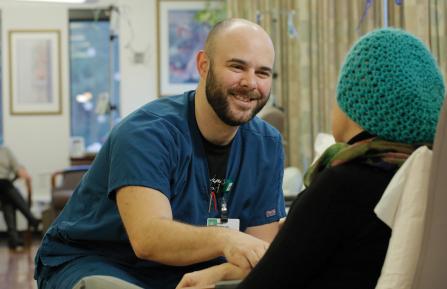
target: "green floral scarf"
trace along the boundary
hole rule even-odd
[[[411,153],[421,145],[412,145],[387,141],[375,137],[357,142],[351,145],[344,143],[337,143],[329,147],[322,155],[307,171],[304,176],[304,184],[307,188],[318,174],[326,168],[337,166],[354,160],[358,160],[370,165],[382,167],[392,167],[396,168],[400,167],[411,154]]]

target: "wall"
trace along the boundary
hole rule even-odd
[[[0,8],[2,15],[2,34],[3,88],[3,116],[5,145],[11,147],[19,159],[29,170],[33,178],[33,195],[35,200],[44,200],[50,197],[50,174],[69,165],[70,110],[69,105],[69,71],[68,40],[68,8],[83,8],[106,7],[112,3],[120,8],[120,15],[118,24],[120,37],[121,101],[121,111],[123,116],[156,97],[157,87],[156,38],[156,0],[140,0],[98,1],[98,4],[76,5],[41,3],[19,3],[4,0],[0,2]],[[8,38],[8,31],[15,29],[57,29],[61,30],[62,84],[62,99],[63,111],[61,115],[49,116],[11,116],[9,112]],[[141,64],[134,63],[133,59],[134,52],[146,52],[145,62]]]

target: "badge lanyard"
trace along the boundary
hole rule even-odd
[[[211,184],[210,189],[210,195],[209,208],[208,212],[211,212],[211,207],[214,206],[215,213],[216,212],[220,211],[220,216],[222,224],[228,222],[228,208],[227,204],[228,198],[233,182],[229,179],[225,179],[223,183],[219,182],[215,182]],[[220,210],[218,210],[218,202],[217,198],[220,198]]]

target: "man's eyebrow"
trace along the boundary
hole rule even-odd
[[[271,74],[272,72],[273,74],[273,72],[272,68],[265,66],[261,66],[259,69],[265,72],[267,72]]]
[[[245,66],[249,64],[245,61],[241,59],[235,58],[233,58],[226,61],[228,63],[237,63]],[[259,67],[259,70],[265,71],[271,73],[273,72],[272,68],[267,66],[263,66]]]
[[[237,63],[244,65],[247,65],[247,62],[241,59],[233,58],[230,59],[225,62],[230,63],[234,62]]]

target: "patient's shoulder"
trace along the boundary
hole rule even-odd
[[[329,198],[335,202],[345,202],[361,204],[377,203],[394,174],[394,171],[386,170],[360,163],[353,162],[325,169],[317,176],[313,183],[309,186],[308,191],[315,195],[314,197]]]

